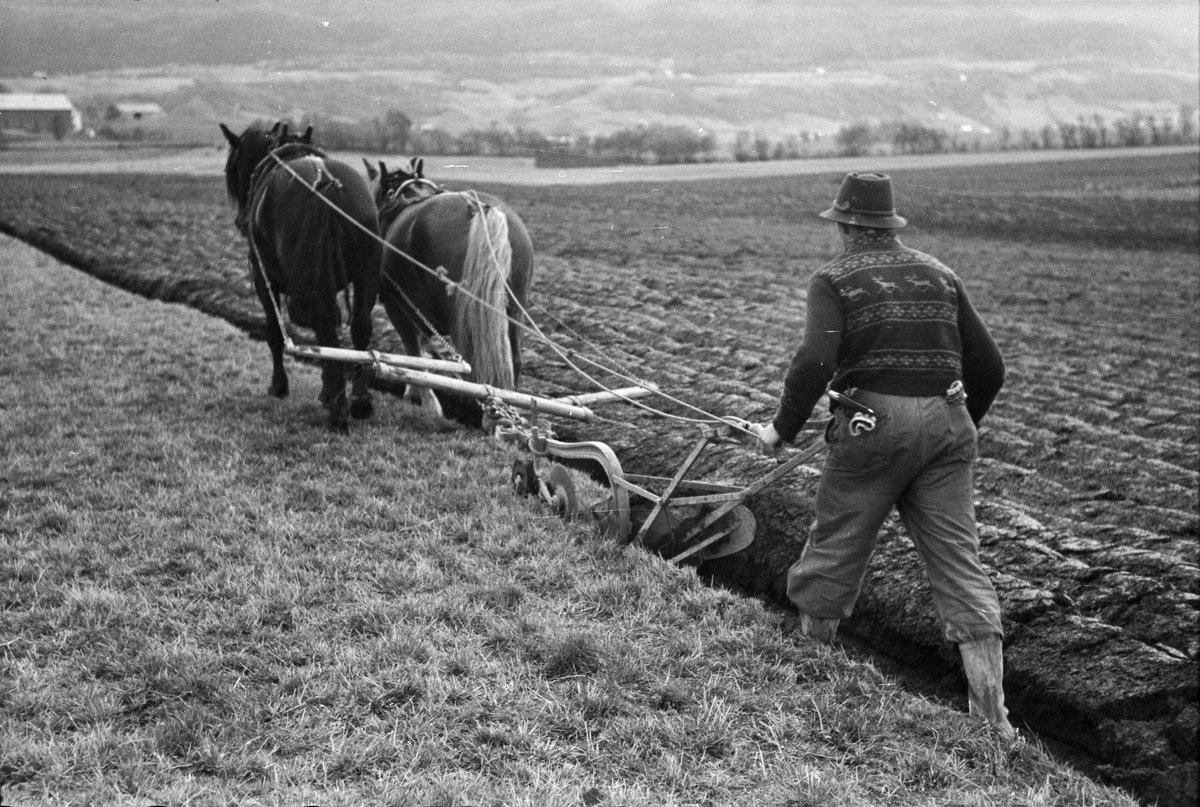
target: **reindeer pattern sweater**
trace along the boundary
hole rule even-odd
[[[969,299],[958,275],[932,256],[904,246],[893,230],[873,230],[854,239],[842,255],[816,272],[809,281],[804,338],[790,364],[774,425],[783,440],[792,442],[826,388],[841,392],[853,387],[891,395],[926,397],[943,394],[954,381],[962,380],[968,396],[967,405],[973,421],[978,425],[1003,384],[1004,364],[996,344]]]

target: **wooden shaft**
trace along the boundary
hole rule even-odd
[[[505,403],[524,409],[537,408],[537,412],[585,421],[591,420],[595,414],[589,409],[562,403],[555,400],[470,382],[426,372],[391,366],[379,366],[376,371],[382,376],[416,386],[429,388],[438,391],[458,394],[481,400],[494,396]]]
[[[612,402],[643,397],[653,394],[654,390],[640,386],[622,388],[609,391],[601,391],[560,397],[556,399],[564,403],[582,406],[598,403]]]
[[[293,345],[288,348],[288,352],[295,356],[313,359],[323,359],[362,364],[381,364],[413,369],[467,374],[472,369],[468,363],[371,351],[365,351],[310,345]]]

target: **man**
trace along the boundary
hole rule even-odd
[[[793,440],[828,387],[834,416],[825,432],[829,450],[815,502],[816,515],[802,556],[788,572],[788,595],[800,611],[802,633],[817,640],[833,641],[839,621],[852,615],[882,523],[895,506],[924,564],[945,638],[959,646],[969,686],[970,712],[985,717],[1005,738],[1015,735],[1004,706],[1001,615],[997,595],[980,563],[973,505],[973,464],[977,454],[977,427],[1003,384],[1004,364],[998,349],[956,274],[933,257],[901,245],[895,231],[907,223],[894,209],[891,178],[879,173],[851,173],[842,181],[834,205],[819,215],[837,224],[845,251],[810,278],[803,340],[791,361],[776,417],[759,431],[759,449],[768,454]]]

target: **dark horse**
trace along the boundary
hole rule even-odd
[[[533,247],[526,226],[506,203],[490,194],[473,191],[447,192],[423,176],[423,162],[418,159],[390,173],[381,161],[378,170],[367,164],[368,177],[377,183],[375,197],[380,213],[380,225],[389,246],[384,248],[380,298],[409,355],[421,356],[424,343],[449,339],[454,350],[472,366],[467,380],[502,389],[515,389],[521,374],[520,335],[533,272]],[[432,391],[422,388],[419,392],[422,403],[440,413],[442,409]],[[455,285],[449,289],[441,274]],[[419,393],[409,388],[410,398]]]
[[[329,158],[311,144],[311,127],[301,136],[288,135],[287,127],[277,124],[269,132],[251,126],[238,135],[219,124],[231,147],[224,170],[228,193],[238,210],[236,223],[249,242],[252,279],[267,318],[267,338],[273,361],[273,373],[269,393],[282,399],[290,390],[283,363],[285,336],[279,317],[282,303],[294,324],[314,330],[319,346],[339,347],[338,329],[342,321],[337,295],[345,294],[354,349],[368,350],[372,329],[371,313],[378,296],[382,246],[378,236],[378,215],[372,192],[361,173],[344,163]],[[373,414],[368,369],[328,360],[323,363],[321,401],[329,411],[329,426],[340,431],[347,429],[347,413],[361,419]],[[347,373],[352,383],[351,402],[346,397]]]

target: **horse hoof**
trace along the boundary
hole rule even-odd
[[[330,418],[328,422],[329,430],[338,434],[345,435],[349,433],[349,422],[344,419],[338,420]]]
[[[268,394],[273,397],[282,399],[287,397],[289,393],[287,385],[283,385],[271,384],[268,389]]]
[[[373,416],[374,409],[372,400],[365,398],[352,400],[350,404],[350,415],[356,419],[367,419]]]

